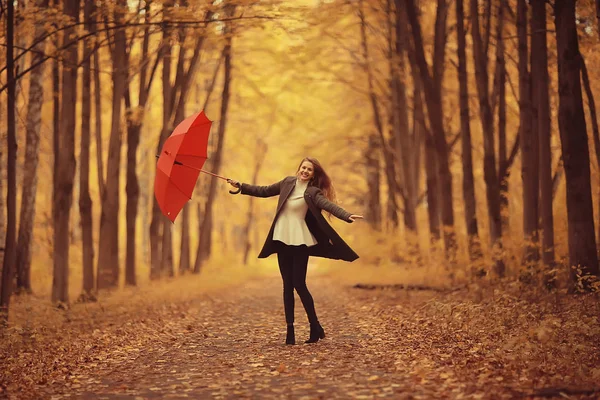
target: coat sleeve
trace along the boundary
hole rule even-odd
[[[352,214],[346,211],[342,208],[328,200],[319,189],[315,195],[315,204],[318,208],[326,211],[338,218],[344,221],[351,223],[353,222],[349,218]]]
[[[241,183],[241,194],[248,195],[256,197],[261,197],[263,198],[275,196],[280,194],[281,186],[283,180],[277,183],[267,186],[258,186],[245,183]]]

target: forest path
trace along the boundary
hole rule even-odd
[[[523,370],[525,364],[507,365],[501,343],[494,343],[494,332],[485,332],[482,326],[453,325],[449,320],[461,319],[456,313],[460,306],[443,301],[444,294],[426,291],[386,290],[358,290],[326,276],[310,276],[309,283],[319,316],[328,337],[315,344],[303,344],[308,335],[308,324],[300,301],[296,297],[296,337],[298,345],[286,346],[280,278],[274,276],[253,280],[229,290],[199,294],[180,315],[163,321],[164,329],[153,331],[151,341],[137,342],[133,336],[123,338],[121,346],[113,347],[101,357],[80,365],[72,371],[69,386],[58,388],[49,398],[117,399],[238,398],[304,398],[308,399],[357,398],[516,398],[538,387],[560,382],[560,369],[546,372]]]

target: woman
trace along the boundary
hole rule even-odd
[[[279,195],[279,199],[274,220],[259,258],[265,258],[277,252],[279,268],[283,281],[284,308],[287,327],[286,344],[295,344],[294,321],[294,288],[298,294],[307,314],[310,325],[310,338],[304,343],[314,343],[326,336],[317,318],[313,299],[306,285],[307,267],[309,256],[315,256],[352,262],[359,257],[338,235],[321,214],[322,209],[340,219],[351,223],[363,216],[351,214],[335,204],[335,192],[330,178],[316,159],[307,157],[302,160],[295,176],[290,176],[270,186],[256,186],[231,180],[227,180],[232,186],[240,188],[242,194],[258,197],[269,197]]]

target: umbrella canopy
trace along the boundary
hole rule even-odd
[[[154,188],[155,196],[162,212],[166,216],[173,222],[183,207],[191,198],[199,173],[207,158],[208,139],[212,123],[207,117],[203,110],[183,120],[166,140],[158,157]]]

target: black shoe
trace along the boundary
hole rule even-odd
[[[308,340],[304,342],[307,343],[314,343],[318,342],[319,339],[323,339],[325,338],[325,334],[324,330],[320,324],[316,323],[317,324],[311,324],[310,327],[310,336]]]
[[[295,338],[294,325],[292,324],[288,324],[287,326],[286,345],[295,345]]]

